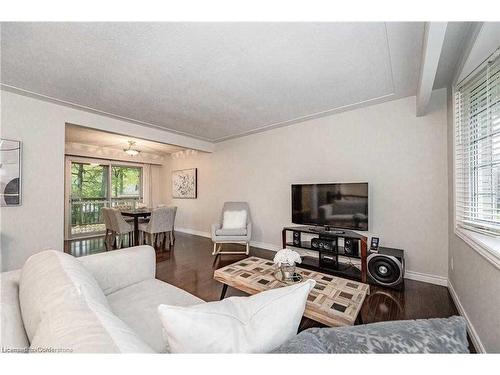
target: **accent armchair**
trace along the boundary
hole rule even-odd
[[[218,223],[212,225],[211,230],[211,236],[214,244],[213,249],[213,255],[228,254],[244,254],[248,255],[252,230],[252,224],[249,206],[247,202],[225,202],[222,211],[220,218]],[[228,229],[223,227],[224,216],[226,211],[246,211],[246,223],[245,227]],[[247,247],[245,251],[222,251],[222,244],[230,244],[228,243],[239,244],[243,244]]]

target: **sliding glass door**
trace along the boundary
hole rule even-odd
[[[105,232],[105,227],[102,212],[103,207],[135,208],[136,202],[142,202],[143,196],[143,166],[129,165],[118,163],[80,158],[67,158],[67,173],[70,177],[66,179],[68,185],[66,191],[69,196],[66,219],[67,231],[67,238],[75,238],[98,235]]]
[[[111,207],[122,206],[129,206],[133,207],[137,201],[141,201],[142,195],[142,167],[136,167],[117,165],[111,165]]]

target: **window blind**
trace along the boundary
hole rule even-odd
[[[463,81],[458,84],[455,93],[455,200],[456,209],[456,226],[491,234],[500,235],[500,57],[499,49]]]

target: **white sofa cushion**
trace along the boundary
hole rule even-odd
[[[228,210],[224,211],[223,218],[223,222],[222,229],[237,229],[246,228],[247,214],[246,210],[242,210],[232,211]]]
[[[142,281],[155,278],[156,266],[156,255],[155,251],[151,246],[143,245],[117,250],[76,258],[93,276],[106,296],[118,290]]]
[[[307,280],[306,282],[263,292],[249,297],[232,297],[220,301],[201,304],[190,307],[159,305],[158,310],[171,352],[176,353],[268,353],[296,335],[305,307],[308,294],[315,284],[315,280]]]
[[[24,327],[20,310],[18,293],[21,270],[0,273],[0,312],[1,316],[0,327],[0,346],[5,350],[13,350],[17,349],[24,350],[29,347],[29,342]]]
[[[19,298],[22,317],[28,338],[31,342],[44,315],[49,315],[61,309],[66,303],[65,298],[69,295],[80,297],[109,309],[109,305],[102,291],[93,277],[80,262],[70,255],[59,251],[47,250],[31,256],[26,262],[22,269],[19,284]]]
[[[110,305],[113,312],[124,322],[137,333],[140,338],[157,352],[168,352],[168,348],[162,332],[163,328],[158,313],[158,305],[165,304],[179,306],[191,306],[197,304],[204,303],[204,301],[183,290],[171,285],[157,279],[150,279],[132,285],[117,291],[107,296]]]
[[[66,303],[60,306],[44,316],[31,343],[31,350],[42,353],[49,347],[52,352],[57,351],[80,353],[150,353],[154,352],[146,343],[139,338],[135,332],[104,306],[91,300],[84,299],[76,295],[65,295]],[[137,319],[143,319],[139,315]]]

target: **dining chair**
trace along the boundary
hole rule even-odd
[[[109,225],[109,230],[111,233],[113,240],[112,244],[116,243],[117,248],[122,248],[122,235],[128,234],[129,238],[129,247],[133,242],[133,226],[125,220],[118,209],[114,208],[103,208],[103,213],[106,225]],[[108,229],[107,227],[106,234],[106,241],[109,243]]]
[[[159,238],[162,236],[163,248],[165,247],[167,239],[167,233],[169,238],[169,250],[175,241],[174,228],[175,217],[177,208],[176,206],[165,207],[167,206],[154,209],[151,214],[149,222],[139,224],[139,229],[143,235],[143,242],[146,243],[146,235],[148,235],[150,244],[153,246],[157,244]]]
[[[110,208],[104,206],[101,210],[105,226],[105,247],[106,251],[110,251],[111,245],[109,242],[110,237],[112,234],[112,227],[110,219],[110,215],[109,212]]]

